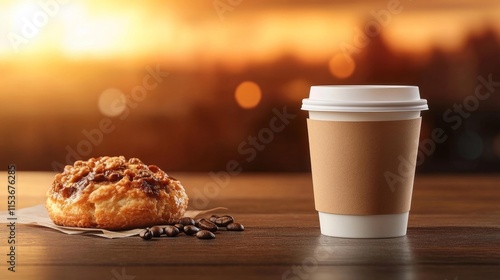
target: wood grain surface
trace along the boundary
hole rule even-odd
[[[224,206],[230,209],[220,212],[231,214],[247,228],[244,232],[218,231],[214,240],[199,240],[194,237],[182,236],[145,241],[137,237],[117,239],[67,235],[50,229],[29,225],[18,225],[16,229],[16,272],[7,271],[8,235],[6,224],[1,224],[0,255],[0,279],[198,279],[449,279],[500,279],[500,176],[416,176],[408,233],[406,237],[385,239],[344,239],[321,236],[314,206],[310,174],[241,174],[237,176],[219,177],[210,174],[178,173],[172,175],[183,182],[193,205],[208,207]],[[45,193],[53,178],[52,173],[17,172],[17,208],[44,203]],[[7,208],[6,187],[0,194],[0,211]],[[6,173],[0,173],[0,183],[5,186],[7,182]]]

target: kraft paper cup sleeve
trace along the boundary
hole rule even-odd
[[[336,214],[367,215],[394,214],[408,212],[410,208],[421,122],[421,118],[411,120],[364,122],[348,122],[313,120],[307,119],[309,138],[315,207],[317,211]]]

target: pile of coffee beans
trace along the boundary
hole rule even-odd
[[[220,216],[216,215],[212,215],[209,219],[201,218],[196,220],[190,217],[186,217],[182,218],[173,224],[160,227],[161,226],[155,226],[142,230],[139,234],[140,237],[145,240],[149,240],[155,237],[159,237],[163,236],[170,237],[175,237],[182,233],[189,236],[195,235],[199,239],[215,239],[215,232],[224,227],[227,231],[244,231],[244,227],[242,224],[234,222],[234,218],[229,215],[224,215]]]

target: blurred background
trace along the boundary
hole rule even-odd
[[[423,113],[422,141],[430,139],[435,128],[444,131],[447,140],[441,143],[430,141],[420,149],[419,172],[499,172],[500,165],[500,2],[496,0],[412,0],[269,1],[253,0],[172,1],[158,0],[128,1],[68,0],[1,0],[0,5],[0,159],[4,171],[9,163],[16,163],[19,170],[58,170],[75,160],[104,155],[121,155],[141,158],[145,163],[156,164],[166,171],[209,171],[226,170],[228,164],[238,164],[244,171],[275,172],[306,172],[310,170],[306,123],[307,113],[300,110],[301,100],[307,96],[311,85],[328,84],[406,84],[419,86],[421,95],[429,101],[430,110]]]

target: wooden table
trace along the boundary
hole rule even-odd
[[[0,246],[1,279],[170,279],[441,279],[500,279],[500,176],[421,176],[416,179],[407,237],[387,239],[346,239],[326,237],[320,234],[317,215],[314,209],[310,174],[241,174],[230,178],[227,183],[220,181],[219,187],[210,186],[215,180],[207,174],[180,173],[172,175],[182,181],[192,199],[201,198],[200,193],[207,192],[207,207],[224,206],[230,209],[219,213],[229,213],[246,226],[245,232],[220,232],[214,240],[199,240],[193,237],[164,238],[147,242],[135,237],[120,239],[107,239],[89,236],[72,236],[37,226],[17,225],[16,273],[8,272],[6,264],[8,250],[6,227],[2,225]],[[43,203],[45,192],[53,177],[52,173],[18,172],[17,208]],[[6,188],[2,188],[0,199],[1,211],[6,209]],[[6,185],[6,173],[0,173],[1,185]]]

